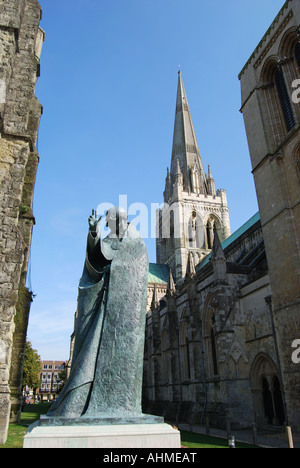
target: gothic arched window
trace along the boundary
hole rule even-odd
[[[194,247],[195,241],[195,222],[193,218],[190,218],[188,225],[188,238],[190,247]]]
[[[188,227],[188,232],[187,232],[189,247],[191,248],[195,248],[199,249],[202,248],[203,244],[203,228],[201,229],[202,224],[201,219],[198,215],[195,209],[192,213],[191,217],[189,218]]]
[[[206,226],[206,232],[207,248],[211,250],[213,248],[214,236],[214,226],[215,224],[213,219],[209,219]]]
[[[300,67],[300,43],[299,41],[296,45],[295,50],[295,55],[298,65],[299,69]]]
[[[283,113],[287,131],[290,131],[295,125],[295,121],[294,116],[289,97],[283,73],[280,69],[277,69],[275,73],[275,81],[280,101]]]
[[[169,250],[172,251],[173,251],[174,247],[175,247],[174,238],[175,233],[174,228],[174,214],[173,209],[170,214],[170,221],[169,219],[170,227],[170,233]]]
[[[190,349],[188,333],[188,322],[189,324],[186,308],[182,315],[182,318],[180,322],[179,336],[180,356],[181,376],[183,380],[187,380],[191,378],[191,370],[190,353]]]
[[[195,232],[196,248],[198,248],[198,249],[202,247],[201,244],[201,240],[200,235],[201,237],[201,232],[200,223],[198,219],[196,219],[195,224]]]

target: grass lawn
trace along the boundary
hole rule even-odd
[[[6,444],[0,447],[1,448],[23,448],[23,439],[29,425],[33,424],[37,420],[38,420],[41,414],[46,414],[52,404],[44,403],[42,404],[26,405],[21,415],[21,423],[18,425],[9,425],[8,438]],[[181,431],[182,445],[183,447],[200,449],[201,448],[228,448],[228,444],[226,439],[223,439],[185,431]],[[250,445],[237,443],[235,448],[254,448]]]
[[[28,426],[32,424],[37,420],[38,420],[41,414],[46,414],[52,404],[44,403],[42,404],[38,404],[26,405],[23,412],[21,414],[21,421],[19,425],[15,424],[9,426],[8,437],[5,445],[0,446],[0,448],[23,448],[23,439],[27,430]]]

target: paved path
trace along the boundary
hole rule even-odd
[[[288,440],[285,432],[284,431],[276,433],[270,433],[267,431],[257,430],[257,445],[261,447],[268,448],[288,448]],[[236,441],[251,444],[253,444],[253,434],[251,429],[243,429],[241,430],[232,430],[232,435],[235,436]],[[202,434],[206,434],[206,427],[202,426],[192,426],[185,424],[179,424],[179,429],[196,433]],[[210,435],[227,439],[227,432],[217,429],[210,428]],[[300,434],[293,433],[294,448],[300,448]]]

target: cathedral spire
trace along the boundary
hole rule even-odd
[[[178,84],[176,106],[176,110],[174,130],[172,155],[171,170],[172,179],[175,180],[177,172],[177,160],[179,162],[183,178],[183,183],[184,191],[207,194],[207,181],[200,154],[187,98],[182,78],[180,69],[178,75]]]
[[[195,273],[197,264],[212,250],[214,237],[213,232],[215,227],[222,242],[230,235],[230,228],[229,213],[225,189],[215,190],[215,183],[210,166],[205,172],[200,154],[185,90],[182,78],[181,71],[179,71],[174,131],[171,166],[167,174],[164,195],[164,207],[158,211],[157,218],[159,226],[157,231],[159,235],[156,242],[157,246],[157,263],[166,264],[171,268],[176,282],[186,277],[192,277]]]

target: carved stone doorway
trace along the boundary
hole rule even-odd
[[[250,377],[251,389],[253,394],[255,417],[255,421],[258,426],[271,425],[283,425],[285,420],[283,400],[282,395],[277,367],[271,358],[265,354],[260,353],[254,361],[251,367]]]

